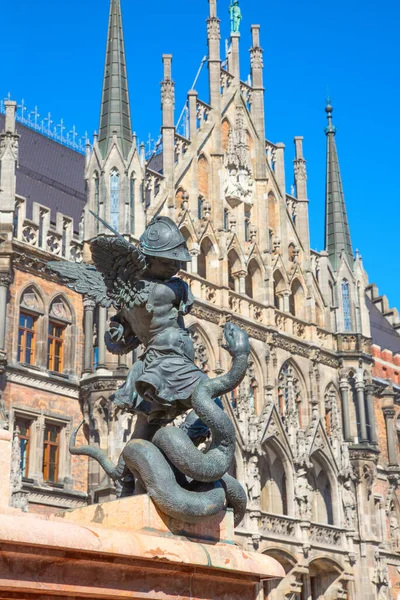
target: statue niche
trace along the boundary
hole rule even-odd
[[[250,150],[246,131],[244,125],[244,111],[243,107],[237,107],[235,128],[230,130],[228,136],[228,146],[227,151],[224,157],[225,175],[224,182],[224,193],[226,199],[233,208],[242,202],[252,205],[253,200],[254,190],[254,184],[251,161]]]

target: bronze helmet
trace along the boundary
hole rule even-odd
[[[153,218],[140,238],[139,243],[139,249],[145,256],[161,257],[182,262],[188,262],[192,260],[190,255],[184,238],[177,226],[169,217],[162,216],[158,216]]]

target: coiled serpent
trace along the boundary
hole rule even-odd
[[[216,514],[226,506],[233,508],[235,525],[242,520],[246,507],[246,494],[239,482],[227,473],[234,459],[236,437],[234,427],[228,416],[214,403],[214,398],[230,392],[240,384],[246,372],[250,347],[247,333],[232,323],[226,323],[224,331],[226,342],[225,348],[233,357],[231,369],[225,374],[215,378],[203,380],[192,393],[191,406],[202,420],[211,430],[212,440],[210,448],[204,453],[195,446],[184,431],[176,427],[164,427],[156,431],[151,441],[143,439],[133,439],[127,443],[120,456],[117,466],[113,465],[99,448],[88,446],[75,447],[76,435],[80,426],[73,431],[70,443],[70,453],[94,457],[113,480],[122,480],[129,471],[138,479],[154,502],[166,515],[188,522],[197,522]]]

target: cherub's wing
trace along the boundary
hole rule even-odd
[[[132,287],[135,282],[139,280],[146,267],[145,257],[135,245],[130,243],[121,237],[102,236],[98,236],[91,241],[90,246],[94,263],[98,271],[103,275],[105,284],[110,295],[119,303],[123,300],[124,295],[132,295]]]
[[[47,263],[47,267],[52,271],[58,274],[67,283],[68,287],[79,293],[87,296],[103,306],[108,307],[112,304],[112,300],[108,297],[105,283],[101,274],[94,266],[81,263],[77,263],[66,261],[52,261]]]

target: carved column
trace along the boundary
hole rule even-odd
[[[92,298],[85,297],[83,302],[84,308],[84,366],[83,373],[89,373],[93,372],[93,328],[94,310],[96,305],[94,300],[90,299]]]
[[[105,336],[107,316],[107,310],[104,306],[99,306],[98,313],[98,330],[97,334],[98,338],[98,364],[97,369],[106,368],[106,355]]]
[[[280,305],[280,310],[282,310],[285,312],[290,312],[290,298],[291,292],[289,291],[285,291],[287,292],[283,292],[281,297],[283,305],[281,307]]]
[[[356,380],[355,385],[356,390],[358,411],[360,422],[360,442],[364,442],[368,441],[366,422],[365,404],[364,395],[365,386],[364,381]]]
[[[342,406],[343,424],[343,433],[345,441],[351,441],[352,439],[350,431],[350,426],[349,403],[349,387],[348,383],[347,378],[341,378],[339,384],[341,395]]]
[[[11,276],[8,272],[6,273],[0,273],[0,356],[6,354],[6,331],[7,311],[8,289],[11,282]]]
[[[247,273],[245,271],[241,271],[237,273],[237,274],[239,281],[239,293],[244,295],[246,292],[246,277]]]
[[[370,443],[377,445],[378,441],[376,426],[374,405],[373,392],[373,386],[370,382],[365,386],[366,400],[367,416],[368,422],[370,426]]]
[[[389,463],[390,465],[397,466],[398,464],[398,459],[396,446],[395,433],[394,422],[395,412],[394,408],[390,407],[384,407],[383,411],[385,419],[387,436],[387,443]]]

